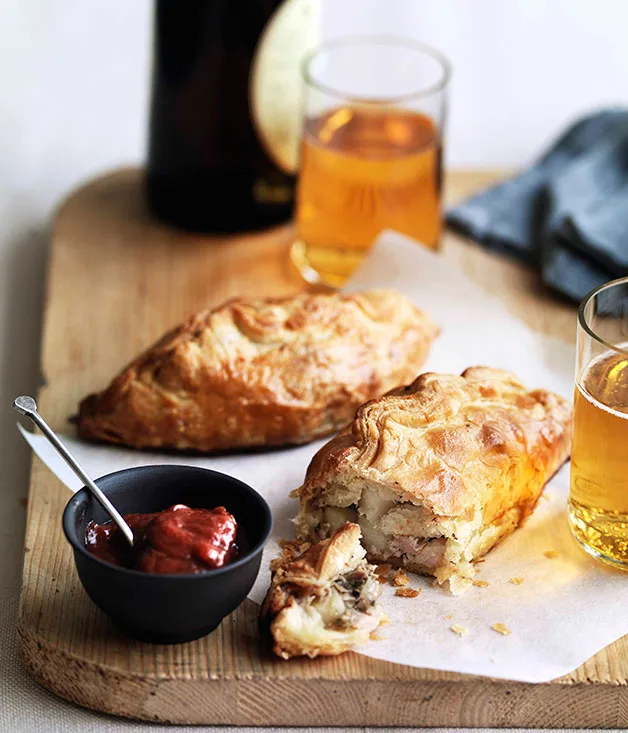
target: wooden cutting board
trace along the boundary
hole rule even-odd
[[[313,725],[625,727],[628,723],[628,646],[626,638],[614,643],[571,674],[552,683],[536,685],[500,681],[389,664],[351,653],[331,659],[279,661],[260,649],[257,632],[257,607],[248,600],[210,636],[182,646],[152,646],[123,639],[83,592],[73,565],[70,548],[62,536],[60,519],[69,491],[35,458],[32,466],[18,630],[27,667],[46,688],[77,704],[118,715],[162,722],[255,725]],[[93,181],[72,195],[61,207],[53,224],[42,356],[46,385],[40,392],[41,411],[57,430],[69,430],[67,421],[82,396],[103,386],[126,361],[191,312],[237,294],[285,294],[304,288],[287,260],[292,231],[288,226],[258,235],[214,238],[180,234],[149,219],[142,197],[140,171],[124,170]],[[575,308],[552,298],[539,287],[535,274],[447,234],[443,255],[501,298],[512,312],[540,331],[571,341],[575,333]],[[494,174],[452,174],[447,181],[448,200],[459,199],[498,177]]]

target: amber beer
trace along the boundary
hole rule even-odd
[[[303,66],[304,86],[304,111],[296,201],[296,238],[291,251],[293,262],[308,281],[341,287],[382,231],[389,228],[405,234],[431,249],[438,249],[441,230],[440,194],[442,145],[449,66],[440,53],[418,42],[400,38],[363,36],[330,42],[308,56]]]
[[[298,187],[296,216],[299,243],[303,257],[311,268],[333,284],[342,284],[361,260],[379,233],[385,229],[393,229],[416,239],[432,249],[438,249],[441,229],[440,202],[441,170],[441,146],[437,127],[428,116],[410,110],[345,106],[332,110],[320,117],[306,121],[302,140],[300,177]]]
[[[570,516],[571,524],[577,539],[591,551],[605,559],[628,564],[628,355],[607,351],[593,360],[576,383],[574,403],[575,415],[571,475]]]

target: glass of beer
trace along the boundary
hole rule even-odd
[[[363,258],[380,232],[388,228],[409,235],[431,249],[438,250],[441,231],[441,182],[442,136],[450,67],[441,54],[417,42],[392,37],[360,37],[331,42],[309,55],[304,61],[305,109],[301,146],[296,212],[297,238],[292,247],[292,260],[307,281],[340,287]]]
[[[571,528],[578,542],[592,555],[616,566],[628,569],[628,277],[604,285],[591,292],[580,305],[578,319],[576,382],[574,404],[574,433],[571,463],[569,514]]]

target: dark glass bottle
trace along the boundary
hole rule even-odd
[[[201,232],[230,232],[255,230],[285,221],[291,217],[295,176],[281,170],[266,152],[254,127],[249,101],[251,69],[258,42],[270,17],[283,0],[156,0],[153,78],[147,173],[147,188],[150,207],[156,216],[176,226]]]

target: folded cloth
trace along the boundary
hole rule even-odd
[[[543,280],[549,287],[578,302],[592,289],[609,280],[628,274],[628,110],[614,109],[596,113],[580,120],[567,130],[541,158],[522,174],[477,194],[448,212],[447,221],[450,226],[484,245],[514,256],[539,269]]]

